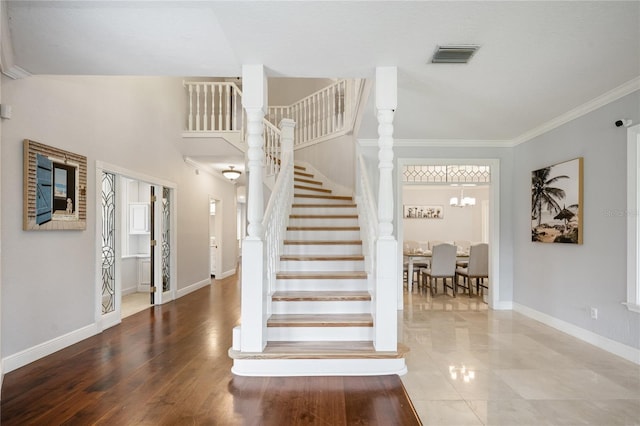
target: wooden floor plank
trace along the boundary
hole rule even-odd
[[[5,375],[3,383],[0,420],[2,425],[46,424],[101,425],[171,425],[194,424],[246,425],[280,425],[313,424],[319,425],[378,424],[419,425],[419,421],[398,376],[360,377],[296,377],[282,378],[238,377],[230,372],[232,361],[228,356],[233,327],[239,324],[240,306],[240,284],[234,275],[164,305],[151,308],[124,319],[121,324]]]

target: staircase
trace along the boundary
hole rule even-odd
[[[275,277],[275,287],[270,297],[270,315],[267,320],[267,344],[262,352],[248,353],[231,348],[229,354],[234,360],[233,373],[241,375],[347,375],[401,374],[406,371],[403,357],[406,349],[400,344],[397,351],[376,351],[374,345],[374,324],[372,294],[365,266],[357,208],[351,195],[336,195],[330,184],[315,177],[314,171],[297,164],[294,168],[294,194],[282,249]]]

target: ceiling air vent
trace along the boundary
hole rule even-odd
[[[434,54],[431,63],[453,63],[457,64],[468,63],[471,58],[480,47],[476,45],[457,45],[453,46],[438,46]]]

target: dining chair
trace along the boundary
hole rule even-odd
[[[453,245],[444,243],[432,246],[432,256],[430,268],[421,269],[422,283],[425,287],[430,288],[433,296],[437,291],[437,282],[438,278],[442,278],[443,282],[443,290],[446,294],[446,288],[455,288],[455,275],[456,247]],[[452,283],[451,287],[447,286],[447,278],[451,278]],[[455,298],[455,289],[453,295]]]
[[[418,242],[413,240],[405,240],[403,243],[403,252],[411,252],[417,250],[420,246]],[[403,258],[403,281],[408,281],[408,270],[409,260],[405,255]],[[413,269],[414,273],[413,281],[418,283],[419,279],[419,268],[416,267],[417,264],[414,261],[414,265]]]
[[[488,277],[488,244],[484,243],[472,245],[470,248],[469,262],[467,267],[456,266],[455,279],[456,285],[459,285],[459,277],[463,277],[463,283],[461,286],[469,292],[469,297],[472,297],[472,279],[475,279],[476,287],[476,292],[480,295],[480,288],[487,289],[489,288],[484,284],[484,279]]]

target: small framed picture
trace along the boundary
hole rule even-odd
[[[444,215],[444,207],[441,205],[404,205],[404,218],[411,219],[443,219]]]

